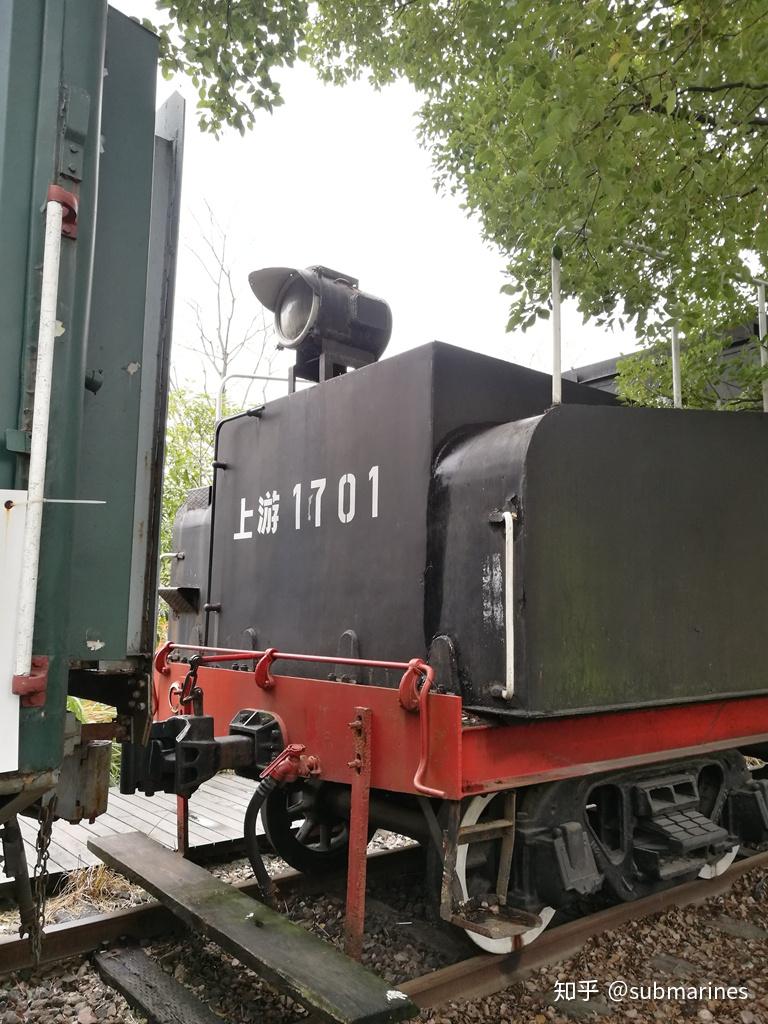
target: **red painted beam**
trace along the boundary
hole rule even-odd
[[[464,729],[462,749],[462,781],[464,793],[477,793],[594,773],[768,741],[768,697],[750,697],[517,722],[505,727],[480,727]]]
[[[510,720],[506,723],[462,727],[460,697],[429,693],[429,761],[423,778],[427,785],[443,791],[450,800],[473,794],[673,759],[699,753],[768,742],[768,695],[535,720]],[[253,672],[202,666],[197,681],[204,691],[204,712],[214,716],[217,735],[226,735],[235,713],[245,707],[273,712],[283,724],[285,742],[303,743],[321,762],[323,779],[349,784],[348,725],[361,705],[370,708],[372,745],[371,788],[417,794],[414,782],[422,747],[419,715],[400,706],[397,689],[274,675],[274,686],[266,690],[255,685]],[[161,709],[169,687],[184,678],[186,665],[170,662],[170,675],[155,675]]]

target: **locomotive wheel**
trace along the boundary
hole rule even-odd
[[[501,840],[491,840],[484,843],[461,844],[457,850],[456,872],[464,900],[493,891],[496,877],[496,854]],[[521,945],[529,945],[543,932],[555,915],[554,908],[547,906],[537,912],[542,924],[515,937],[494,939],[466,929],[467,936],[484,951],[496,954],[510,953]],[[492,801],[500,795],[493,793],[472,798],[466,807],[461,822],[461,826],[475,825],[483,817],[493,818],[494,814],[486,814]]]
[[[322,783],[302,781],[278,788],[268,796],[262,809],[262,820],[266,835],[277,854],[296,870],[309,874],[324,872],[343,867],[347,858],[348,836],[348,822],[324,804]]]

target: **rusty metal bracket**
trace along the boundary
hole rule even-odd
[[[22,707],[36,707],[43,706],[46,700],[49,660],[47,656],[32,656],[31,673],[22,675],[13,675],[12,680],[12,693],[20,697]]]
[[[371,770],[371,727],[372,713],[370,708],[356,707],[354,720],[348,724],[354,735],[354,758],[348,763],[352,772],[345,927],[345,952],[353,959],[361,959],[365,918],[365,902]]]
[[[78,231],[78,197],[60,186],[49,185],[47,197],[48,202],[57,202],[63,207],[62,228],[62,235],[71,239],[76,239]]]

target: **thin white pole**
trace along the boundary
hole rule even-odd
[[[218,422],[222,419],[224,392],[227,384],[230,380],[236,379],[259,380],[288,383],[288,378],[274,377],[267,375],[233,373],[226,376],[221,380],[217,394],[215,410],[215,421]]]
[[[62,204],[52,201],[47,203],[42,275],[42,286],[36,364],[26,517],[22,555],[22,571],[17,622],[17,640],[15,662],[15,675],[29,675],[31,668],[45,482],[52,384],[63,213]]]
[[[673,401],[674,408],[678,409],[682,408],[682,387],[680,357],[680,346],[677,323],[672,324],[672,339],[671,343],[672,363]]]
[[[515,600],[514,527],[517,513],[506,509],[503,514],[505,533],[505,571],[504,578],[505,600],[505,685],[501,694],[503,699],[510,700],[515,697]]]
[[[561,327],[560,264],[560,260],[553,253],[551,261],[552,320],[552,405],[560,404],[562,400],[561,353],[562,344]]]
[[[761,365],[763,368],[768,367],[768,350],[766,346],[768,343],[768,328],[766,320],[766,286],[764,282],[758,282],[757,287],[758,315],[758,328],[760,343],[760,353]],[[764,412],[768,412],[768,379],[764,379],[762,384],[763,406]]]

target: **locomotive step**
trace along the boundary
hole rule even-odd
[[[260,975],[279,990],[287,993],[316,1014],[318,1019],[339,1024],[386,1024],[415,1017],[419,1009],[400,991],[390,988],[385,982],[323,941],[284,917],[138,832],[89,839],[89,848],[109,866],[150,892],[191,928],[209,938]]]
[[[479,934],[492,939],[512,938],[535,928],[541,927],[541,919],[536,915],[517,908],[498,906],[488,909],[476,906],[475,901],[470,900],[456,908],[456,912],[452,913],[449,919],[451,923],[465,930]]]
[[[640,823],[643,831],[664,841],[670,849],[685,855],[707,846],[726,846],[730,838],[727,830],[702,814],[697,809],[671,810]]]
[[[463,826],[458,829],[457,838],[458,844],[464,844],[487,841],[503,837],[510,834],[515,827],[515,820],[501,818],[488,821],[484,821],[471,825]]]

